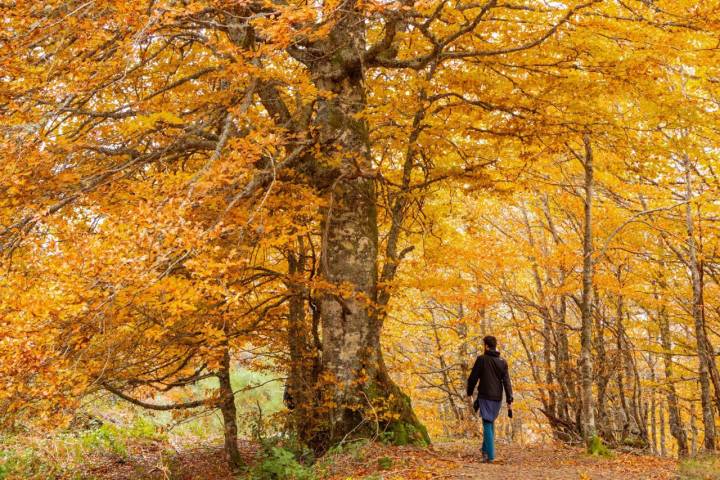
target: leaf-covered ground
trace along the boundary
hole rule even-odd
[[[551,479],[566,480],[589,479],[646,479],[658,480],[678,478],[678,463],[673,460],[641,455],[617,453],[611,458],[595,457],[584,454],[580,449],[557,445],[499,445],[497,463],[490,465],[479,463],[479,444],[474,441],[456,441],[445,443],[437,443],[430,448],[396,447],[377,444],[363,445],[323,459],[317,469],[318,478],[325,480],[410,480],[437,479],[455,480],[468,479],[538,480]],[[175,452],[173,460],[165,463],[172,469],[159,468],[161,449],[134,450],[123,460],[107,457],[92,459],[86,472],[96,478],[119,480],[172,478],[176,480],[186,480],[202,478],[223,480],[232,478],[226,470],[221,451],[216,448],[199,446]],[[256,458],[256,449],[245,443],[243,447],[248,462]]]
[[[678,465],[675,461],[656,457],[627,454],[616,454],[611,458],[589,456],[581,450],[558,445],[500,446],[498,450],[499,456],[497,463],[490,465],[477,463],[478,447],[474,445],[458,444],[438,446],[438,450],[448,455],[457,456],[464,465],[448,473],[444,478],[455,479],[498,479],[496,478],[526,480],[556,479],[560,480],[571,479],[651,479],[656,480],[676,478]]]
[[[399,448],[379,448],[378,452],[369,454],[366,461],[357,463],[329,478],[336,480],[351,478],[365,478],[374,474],[383,479],[511,479],[524,480],[557,479],[650,479],[657,480],[677,478],[677,461],[655,457],[626,454],[617,454],[610,458],[591,457],[580,450],[558,445],[499,445],[497,462],[490,465],[480,463],[480,446],[477,442],[459,441],[456,442],[435,444],[431,449]],[[393,459],[393,468],[385,471],[378,471],[379,460],[383,455]]]

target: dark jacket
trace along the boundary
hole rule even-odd
[[[476,384],[478,385],[478,398],[497,401],[501,401],[503,388],[504,388],[506,401],[509,405],[513,402],[512,390],[507,362],[501,358],[499,352],[495,351],[487,351],[485,354],[478,356],[468,379],[467,390],[467,395],[470,396],[474,393]]]

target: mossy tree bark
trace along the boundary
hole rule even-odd
[[[370,154],[370,145],[367,124],[357,116],[365,109],[366,101],[362,56],[366,48],[364,21],[354,2],[347,0],[337,14],[332,30],[324,39],[313,42],[313,54],[302,57],[315,84],[323,94],[318,97],[314,122],[322,154],[311,168],[313,185],[320,191],[325,191],[328,199],[322,227],[321,274],[335,287],[319,293],[317,303],[321,337],[321,353],[319,365],[322,395],[310,398],[319,414],[308,416],[300,429],[301,436],[318,452],[351,436],[367,436],[388,430],[396,432],[396,442],[428,441],[427,434],[412,411],[409,400],[391,380],[384,365],[380,342],[382,319],[378,312],[378,235],[375,181]]]

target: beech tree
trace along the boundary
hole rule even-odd
[[[230,462],[237,469],[235,415],[229,373],[237,353],[248,348],[283,349],[294,403],[293,424],[300,437],[320,453],[351,435],[376,435],[381,429],[392,431],[397,441],[427,442],[430,438],[407,396],[393,380],[383,355],[383,328],[405,311],[406,299],[393,297],[409,273],[418,276],[419,247],[441,224],[446,239],[465,239],[452,230],[473,228],[472,222],[441,219],[454,213],[452,198],[483,191],[509,195],[537,183],[545,185],[520,227],[534,235],[528,246],[532,282],[507,269],[495,279],[486,265],[472,265],[471,277],[504,308],[522,346],[543,340],[542,366],[528,346],[526,360],[546,416],[558,437],[592,439],[610,380],[607,356],[593,369],[591,354],[600,354],[606,331],[614,332],[618,354],[617,394],[628,432],[631,422],[644,442],[647,433],[637,354],[628,332],[623,260],[613,258],[601,267],[615,274],[618,286],[592,281],[601,259],[635,217],[605,219],[611,234],[598,239],[593,191],[595,170],[611,176],[627,158],[629,172],[650,179],[664,167],[671,142],[657,132],[682,129],[684,122],[713,117],[707,101],[689,100],[667,77],[696,82],[692,94],[712,96],[716,14],[711,6],[690,2],[602,1],[537,2],[395,1],[112,1],[101,2],[59,1],[5,5],[0,41],[4,88],[0,92],[3,161],[0,183],[0,248],[9,280],[1,287],[3,377],[10,378],[0,403],[7,412],[55,409],[101,387],[133,402],[153,406],[147,398],[167,387],[184,387],[212,375],[220,382],[217,399],[179,400],[176,406],[221,407]],[[691,217],[685,226],[692,272],[696,347],[701,374],[706,448],[713,449],[710,386],[720,395],[710,340],[704,338],[701,273]],[[584,216],[577,216],[577,172],[566,165],[570,156],[581,158],[584,170]],[[460,374],[443,379],[447,400],[458,418],[463,416],[453,396]],[[672,329],[669,325],[663,350],[666,377],[672,377]],[[668,390],[671,432],[682,443],[676,404]],[[459,357],[468,354],[470,327],[457,328]],[[603,197],[628,205],[605,178]],[[518,219],[510,215],[482,233],[493,235]],[[572,258],[580,252],[582,262],[547,258],[542,249]],[[700,134],[682,151],[701,155]],[[432,317],[436,333],[452,315]],[[614,327],[604,310],[615,301]],[[630,400],[625,399],[624,379],[631,379]],[[542,329],[525,328],[540,317]],[[561,187],[556,199],[547,186]]]

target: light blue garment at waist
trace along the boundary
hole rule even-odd
[[[495,421],[499,414],[501,406],[501,401],[497,401],[479,398],[478,400],[479,406],[479,414],[483,420],[493,422]]]

